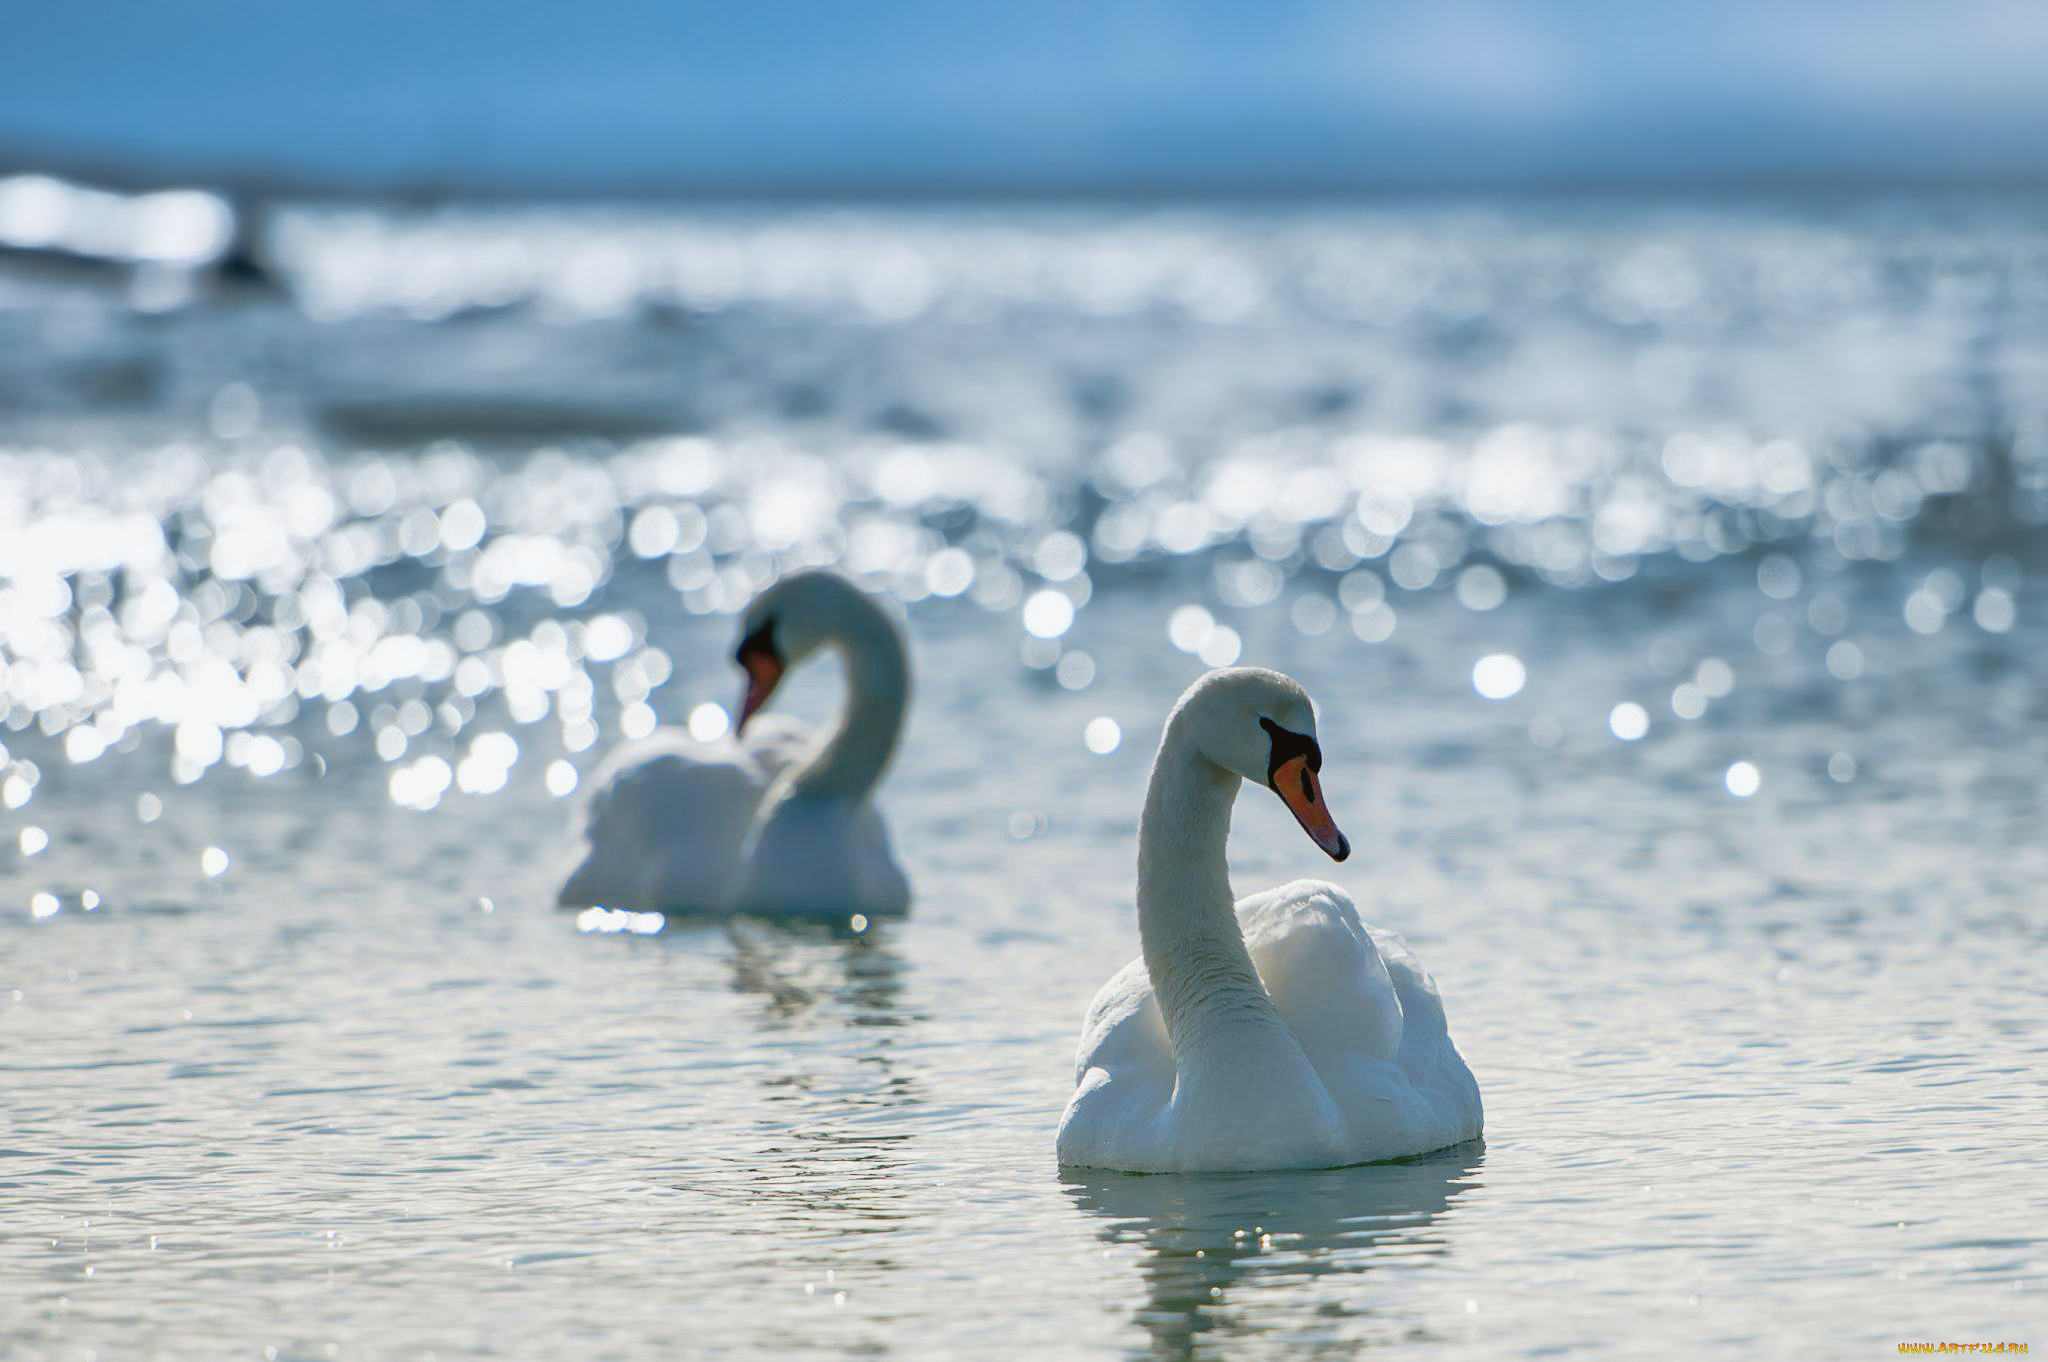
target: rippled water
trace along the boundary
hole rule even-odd
[[[2041,525],[2048,516],[2048,231],[2027,204],[1933,210],[1468,209],[1262,215],[296,212],[272,228],[289,296],[186,292],[192,281],[0,273],[0,1066],[0,1352],[25,1358],[102,1356],[1272,1355],[1396,1344],[1464,1357],[1735,1348],[1861,1357],[1906,1341],[2043,1341],[2045,1040]],[[1322,704],[1328,797],[1360,853],[1334,868],[1256,791],[1242,802],[1232,860],[1239,887],[1331,874],[1430,964],[1488,1104],[1487,1143],[1398,1166],[1231,1178],[1061,1177],[1050,1156],[1082,1007],[1134,947],[1131,825],[1163,709],[1200,667],[1243,658],[1295,672]],[[578,773],[656,719],[718,731],[736,694],[729,612],[783,567],[829,560],[904,601],[918,672],[916,710],[884,801],[919,898],[908,921],[854,931],[671,921],[650,934],[588,930],[548,905]],[[820,718],[838,701],[830,668],[793,679],[787,705]]]

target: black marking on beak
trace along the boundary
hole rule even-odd
[[[735,661],[744,668],[751,657],[765,656],[780,666],[783,661],[774,641],[775,620],[771,617],[762,622],[742,639],[735,652]]]
[[[1270,736],[1271,748],[1267,782],[1313,841],[1336,861],[1343,861],[1350,854],[1350,844],[1333,820],[1319,788],[1318,774],[1322,763],[1320,749],[1313,738],[1286,730],[1268,719],[1260,719]]]
[[[786,665],[773,638],[774,620],[770,617],[743,638],[734,656],[748,679],[735,724],[735,732],[743,732],[749,720],[766,702],[780,681]]]
[[[1270,788],[1275,788],[1274,779],[1280,767],[1295,757],[1306,756],[1307,771],[1319,773],[1322,765],[1322,757],[1318,743],[1314,738],[1285,729],[1268,718],[1261,717],[1259,721],[1270,737],[1270,748],[1267,780]],[[1304,779],[1304,796],[1309,793],[1306,779]]]

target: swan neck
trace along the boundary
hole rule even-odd
[[[1206,1035],[1242,1023],[1265,1025],[1278,1019],[1242,938],[1228,875],[1226,847],[1232,809],[1241,778],[1212,763],[1171,719],[1153,768],[1140,825],[1137,905],[1143,958],[1176,1056],[1185,1057]]]
[[[795,781],[796,790],[806,794],[858,799],[867,798],[886,770],[900,737],[908,700],[908,665],[903,640],[893,624],[876,610],[872,618],[851,618],[827,643],[841,652],[848,682],[848,702],[839,727]]]

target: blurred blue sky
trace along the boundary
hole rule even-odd
[[[1925,183],[2048,178],[2048,5],[2038,0],[1198,0],[1043,0],[1007,6],[961,0],[762,0],[716,5],[657,0],[359,0],[318,5],[269,0],[91,0],[11,6],[0,54],[0,168],[104,169],[163,179],[224,174],[377,189],[398,185],[512,192],[1082,189],[1098,191]]]

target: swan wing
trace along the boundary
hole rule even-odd
[[[768,803],[743,849],[744,872],[733,906],[746,912],[800,916],[899,916],[908,910],[909,883],[893,857],[885,824],[871,801],[796,793],[785,785],[769,793]]]
[[[1102,1069],[1122,1083],[1127,1076],[1140,1083],[1163,1082],[1166,1092],[1170,1094],[1176,1072],[1170,1044],[1142,957],[1131,960],[1098,991],[1084,1019],[1075,1072],[1077,1086],[1084,1082],[1091,1069]]]
[[[795,718],[773,713],[755,716],[738,740],[738,745],[769,785],[786,772],[798,768],[811,754],[818,736],[811,726]]]
[[[1476,1079],[1448,1033],[1445,1010],[1436,984],[1398,933],[1369,925],[1368,929],[1402,1009],[1403,1030],[1397,1062],[1421,1108],[1416,1118],[1445,1145],[1478,1137],[1483,1125],[1483,1107]]]
[[[1390,1157],[1442,1147],[1476,1137],[1482,1124],[1477,1085],[1448,1035],[1442,1003],[1433,981],[1397,934],[1364,924],[1348,894],[1327,882],[1303,880],[1240,900],[1237,909],[1248,947],[1271,998],[1345,1118],[1353,1143],[1367,1157]]]
[[[581,821],[574,866],[565,879],[558,901],[566,905],[600,905],[644,911],[719,908],[729,899],[740,867],[740,847],[770,781],[762,760],[747,748],[728,740],[702,744],[680,732],[667,729],[613,752],[594,774]]]
[[[1301,880],[1240,899],[1236,907],[1246,943],[1269,995],[1318,1071],[1328,1077],[1327,1064],[1340,1060],[1390,1061],[1398,1051],[1403,1026],[1399,1000],[1384,964],[1350,897],[1338,887],[1323,881]]]
[[[1063,1114],[1056,1140],[1058,1161],[1069,1166],[1148,1168],[1156,1166],[1160,1124],[1172,1102],[1177,1072],[1171,1047],[1143,960],[1133,959],[1104,985],[1091,1003],[1084,1021],[1075,1070],[1076,1087]]]

